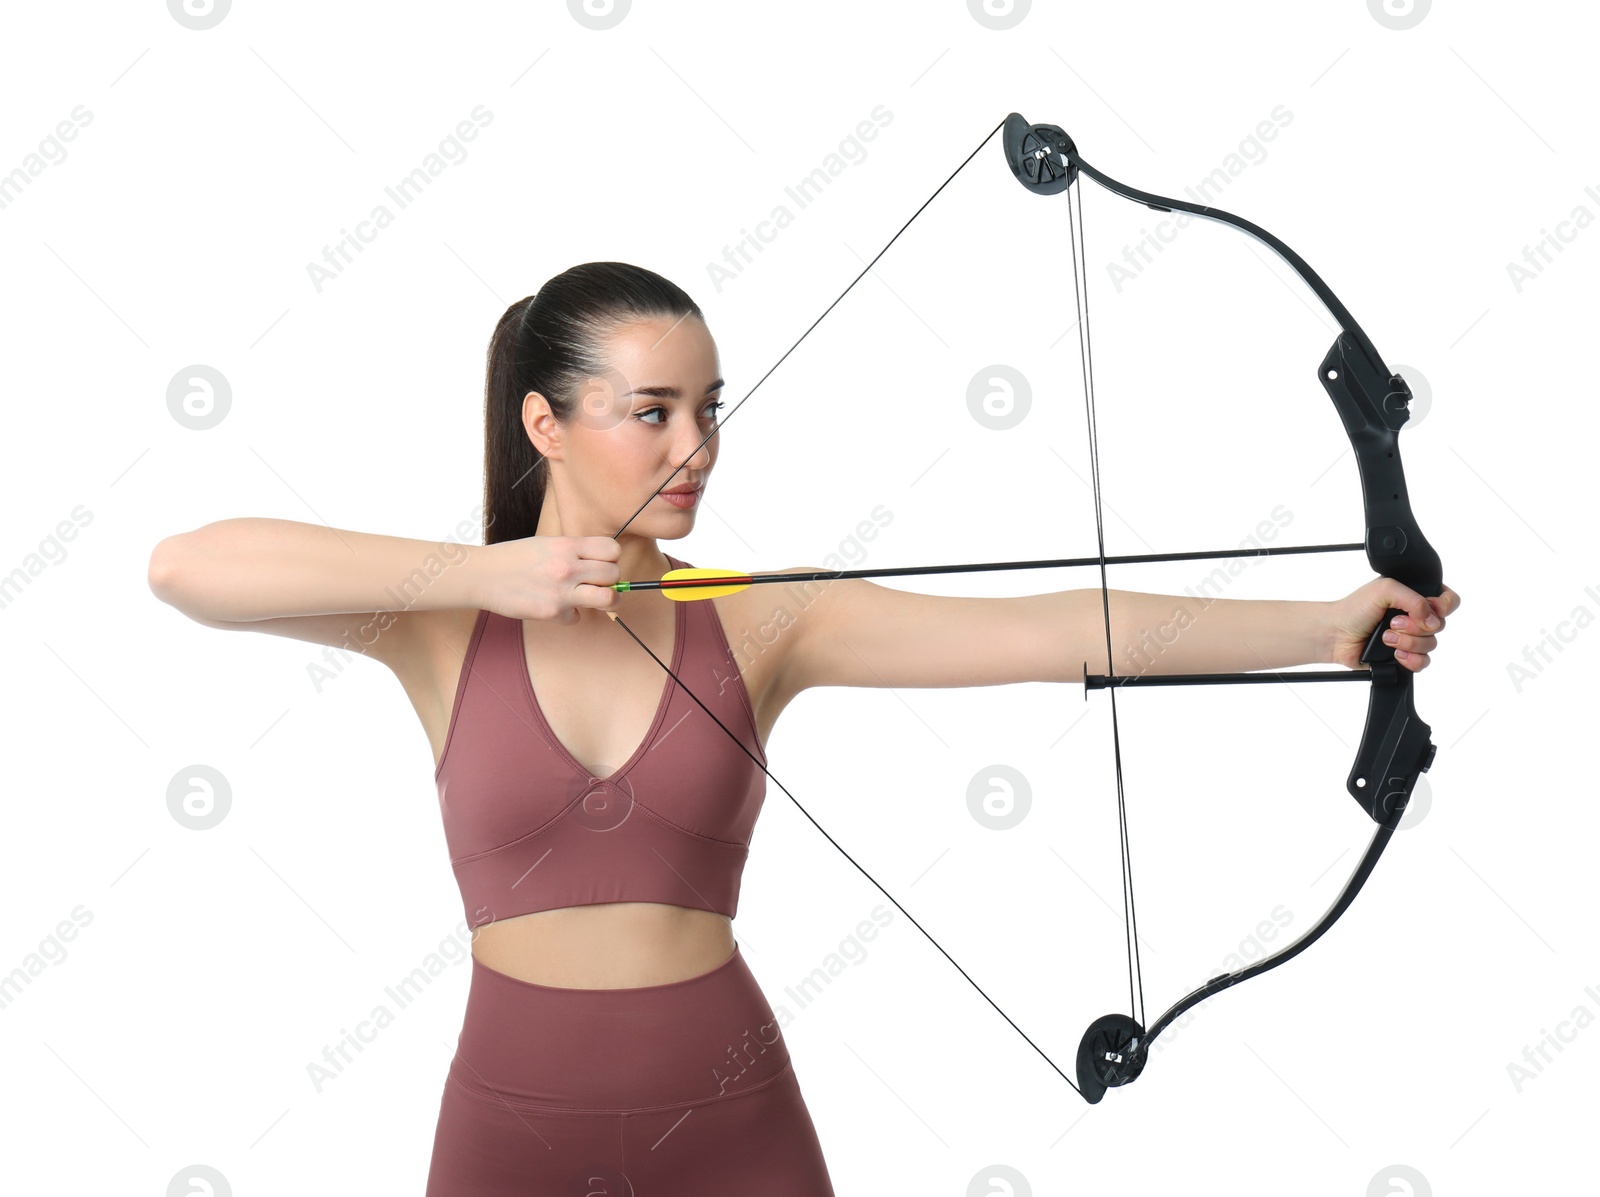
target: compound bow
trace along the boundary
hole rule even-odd
[[[1442,565],[1413,518],[1399,452],[1398,433],[1409,417],[1410,387],[1388,368],[1363,330],[1317,274],[1288,245],[1255,224],[1218,209],[1148,194],[1115,181],[1083,160],[1071,139],[1057,125],[1033,125],[1014,112],[991,131],[797,340],[700,442],[702,446],[726,423],[998,131],[1009,168],[1028,191],[1045,196],[1067,192],[1097,533],[1108,673],[1084,675],[1085,690],[1107,690],[1111,705],[1129,961],[1130,1013],[1101,1016],[1086,1029],[1077,1052],[1075,1082],[1005,1013],[920,923],[859,864],[613,611],[608,613],[731,738],[840,852],[888,898],[1063,1079],[1092,1105],[1109,1089],[1130,1083],[1142,1073],[1154,1038],[1184,1012],[1213,995],[1289,961],[1319,939],[1349,907],[1393,835],[1420,775],[1430,767],[1435,751],[1429,726],[1415,715],[1412,671],[1400,666],[1381,635],[1398,611],[1389,610],[1374,630],[1361,657],[1365,670],[1118,676],[1113,667],[1106,565],[1118,559],[1105,556],[1087,303],[1087,277],[1080,260],[1082,207],[1072,204],[1073,184],[1084,176],[1117,195],[1162,212],[1180,211],[1230,225],[1260,240],[1291,266],[1339,323],[1341,331],[1318,367],[1318,377],[1344,425],[1357,461],[1363,494],[1365,538],[1361,544],[1296,546],[1291,552],[1331,552],[1363,547],[1373,572],[1395,579],[1429,598],[1442,593]],[[1313,927],[1277,952],[1238,970],[1214,977],[1183,997],[1147,1027],[1142,1021],[1143,1007],[1115,694],[1123,686],[1325,682],[1368,681],[1371,695],[1362,740],[1345,786],[1376,826],[1371,842],[1337,899]],[[1160,554],[1162,561],[1253,555],[1253,550]],[[695,454],[691,453],[615,533],[619,536]]]

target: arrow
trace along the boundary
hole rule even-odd
[[[674,601],[702,600],[738,593],[754,585],[785,582],[824,581],[863,578],[1049,568],[1089,567],[1101,564],[1102,559],[1098,556],[1061,559],[789,573],[750,574],[710,568],[689,568],[672,570],[656,581],[621,581],[610,586],[615,592],[659,591]],[[1336,552],[1365,551],[1364,543],[1326,545],[1242,548],[1197,552],[1129,555],[1103,558],[1106,565]]]

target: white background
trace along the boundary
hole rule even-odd
[[[432,540],[451,536],[481,500],[483,350],[502,310],[576,262],[629,260],[673,278],[703,305],[736,403],[1009,111],[1066,128],[1090,163],[1136,188],[1174,196],[1223,169],[1221,205],[1274,231],[1309,260],[1428,403],[1402,437],[1414,507],[1464,602],[1416,696],[1440,750],[1412,817],[1339,927],[1301,958],[1210,1003],[1162,1038],[1141,1081],[1090,1109],[773,786],[755,836],[736,933],[784,1028],[839,1194],[1111,1191],[1339,1194],[1546,1191],[1592,1169],[1600,982],[1592,906],[1591,688],[1600,587],[1592,527],[1593,341],[1600,179],[1589,90],[1596,22],[1584,6],[1441,5],[1400,29],[1362,3],[1036,5],[995,22],[940,4],[640,4],[596,30],[559,5],[239,5],[202,31],[151,3],[13,7],[0,46],[0,173],[23,172],[0,208],[7,404],[0,571],[26,575],[3,608],[10,794],[0,845],[0,974],[24,971],[0,1011],[7,1191],[189,1193],[198,1163],[242,1193],[420,1193],[468,979],[425,736],[390,673],[357,657],[317,687],[315,645],[200,627],[151,596],[145,568],[159,538],[231,516],[267,516]],[[905,565],[1094,553],[1064,197],[1028,196],[1006,171],[996,136],[731,422],[697,531],[671,551],[704,566]],[[1127,1002],[1106,695],[1034,683],[988,689],[811,691],[789,709],[769,744],[772,772],[1068,1073],[1083,1026]],[[1085,207],[1108,553],[1225,548],[1283,512],[1282,544],[1359,539],[1359,487],[1342,431],[1313,373],[1336,328],[1285,267],[1233,229],[1198,221],[1119,287],[1109,269],[1162,218],[1090,185]],[[1362,686],[1128,692],[1119,704],[1150,1015],[1254,945],[1263,921],[1305,929],[1335,895],[1371,826],[1342,790],[1365,707]],[[443,944],[457,961],[320,1092],[307,1068]],[[1252,563],[1227,595],[1336,599],[1371,576],[1361,556]],[[967,787],[1000,763],[1028,779],[1028,817],[999,833],[968,814]],[[229,816],[204,833],[179,825],[166,795],[200,764],[227,779]],[[168,386],[201,365],[227,380],[227,418],[194,432],[168,413]],[[1029,381],[1029,414],[1009,432],[982,428],[966,402],[1000,364]],[[932,593],[1023,594],[1097,583],[1084,571],[914,579]],[[396,216],[330,281],[308,268],[381,202]],[[1118,571],[1112,585],[1180,594],[1210,572],[1193,565]],[[438,152],[447,167],[402,211],[383,190]],[[788,989],[833,964],[838,975],[804,1007]],[[492,117],[469,143],[440,146],[479,106]],[[830,182],[804,207],[786,190],[816,169]],[[855,530],[880,505],[893,519],[868,543]],[[879,906],[891,917],[870,943],[856,933]]]

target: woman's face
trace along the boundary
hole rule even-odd
[[[648,319],[621,325],[607,340],[608,371],[579,386],[570,420],[558,425],[547,416],[535,419],[535,430],[549,439],[550,481],[564,532],[572,536],[581,525],[587,534],[611,535],[638,512],[627,529],[643,536],[678,539],[692,528],[705,481],[715,462],[720,433],[701,444],[716,422],[722,386],[715,343],[702,320],[691,316],[680,319]],[[543,413],[546,405],[530,398]],[[665,483],[663,494],[649,497]]]

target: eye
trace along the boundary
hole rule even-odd
[[[635,419],[660,427],[664,420],[650,420],[645,418],[657,415],[665,417],[668,411],[664,406],[658,405],[643,410],[635,414]],[[719,399],[708,402],[704,411],[706,416],[714,419],[716,412],[727,405]]]

